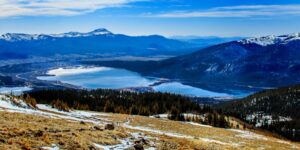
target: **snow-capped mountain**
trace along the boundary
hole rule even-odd
[[[91,36],[106,35],[112,35],[114,34],[106,29],[102,28],[99,29],[97,29],[91,32],[84,33],[76,32],[71,32],[60,34],[52,34],[49,36],[56,37],[71,37],[69,38],[74,37],[86,37]]]
[[[71,32],[59,34],[48,34],[50,35],[42,34],[32,34],[14,33],[8,33],[0,36],[0,39],[12,42],[26,40],[24,41],[33,40],[43,40],[49,38],[66,38],[83,37],[93,36],[104,35],[113,35],[113,33],[104,28],[100,28],[90,32],[85,33],[75,32]]]
[[[237,41],[241,43],[244,44],[257,44],[262,46],[266,46],[276,44],[286,44],[292,41],[299,40],[300,40],[300,33],[293,33],[295,34],[290,34],[278,36],[274,36],[274,35],[267,36],[255,38],[250,38]]]

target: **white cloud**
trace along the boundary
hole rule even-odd
[[[151,18],[152,17],[174,18],[185,18],[208,17],[216,17],[214,18],[221,17],[269,17],[273,16],[290,15],[300,15],[300,5],[241,5],[239,6],[235,6],[217,7],[209,9],[197,11],[179,11],[166,13],[158,14],[152,14]]]
[[[132,2],[140,1],[142,0],[0,0],[0,17],[23,16],[28,16],[51,15],[57,15],[68,16],[81,14],[95,11],[95,10],[112,7],[119,7],[124,6]]]

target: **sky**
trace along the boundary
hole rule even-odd
[[[147,35],[158,34],[166,36],[218,36],[223,37],[240,36],[249,37],[269,35],[276,35],[300,32],[300,0],[0,0],[0,34],[9,33],[34,33],[38,34],[43,33],[62,33],[72,31],[87,32],[99,28],[105,28],[114,33],[118,33],[130,35]]]

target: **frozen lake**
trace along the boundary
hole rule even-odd
[[[32,88],[28,87],[0,87],[0,94],[10,94],[17,95],[21,95],[23,92],[32,90]]]
[[[94,67],[90,68],[80,67],[74,68],[60,68],[48,71],[47,74],[50,76],[42,76],[37,78],[40,80],[59,81],[70,84],[83,87],[84,88],[95,89],[99,88],[106,89],[116,89],[134,87],[148,87],[159,79],[152,79],[144,77],[137,73],[123,69],[110,68],[106,67]],[[155,91],[172,93],[192,96],[207,97],[230,97],[230,95],[223,93],[219,93],[206,90],[182,84],[178,82],[171,82],[169,83],[163,83],[159,85],[152,87]]]

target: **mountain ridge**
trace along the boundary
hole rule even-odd
[[[126,55],[138,56],[169,55],[177,55],[187,53],[192,51],[196,49],[198,45],[191,44],[189,43],[167,38],[159,35],[139,36],[129,36],[122,34],[115,34],[103,28],[100,28],[93,31],[84,33],[76,32],[70,32],[59,34],[32,34],[14,33],[10,33],[4,34],[0,36],[0,53],[14,53],[17,55],[23,54],[24,55],[52,56],[57,54],[61,55],[70,54],[79,54],[83,55],[88,54],[107,54],[115,56]]]

